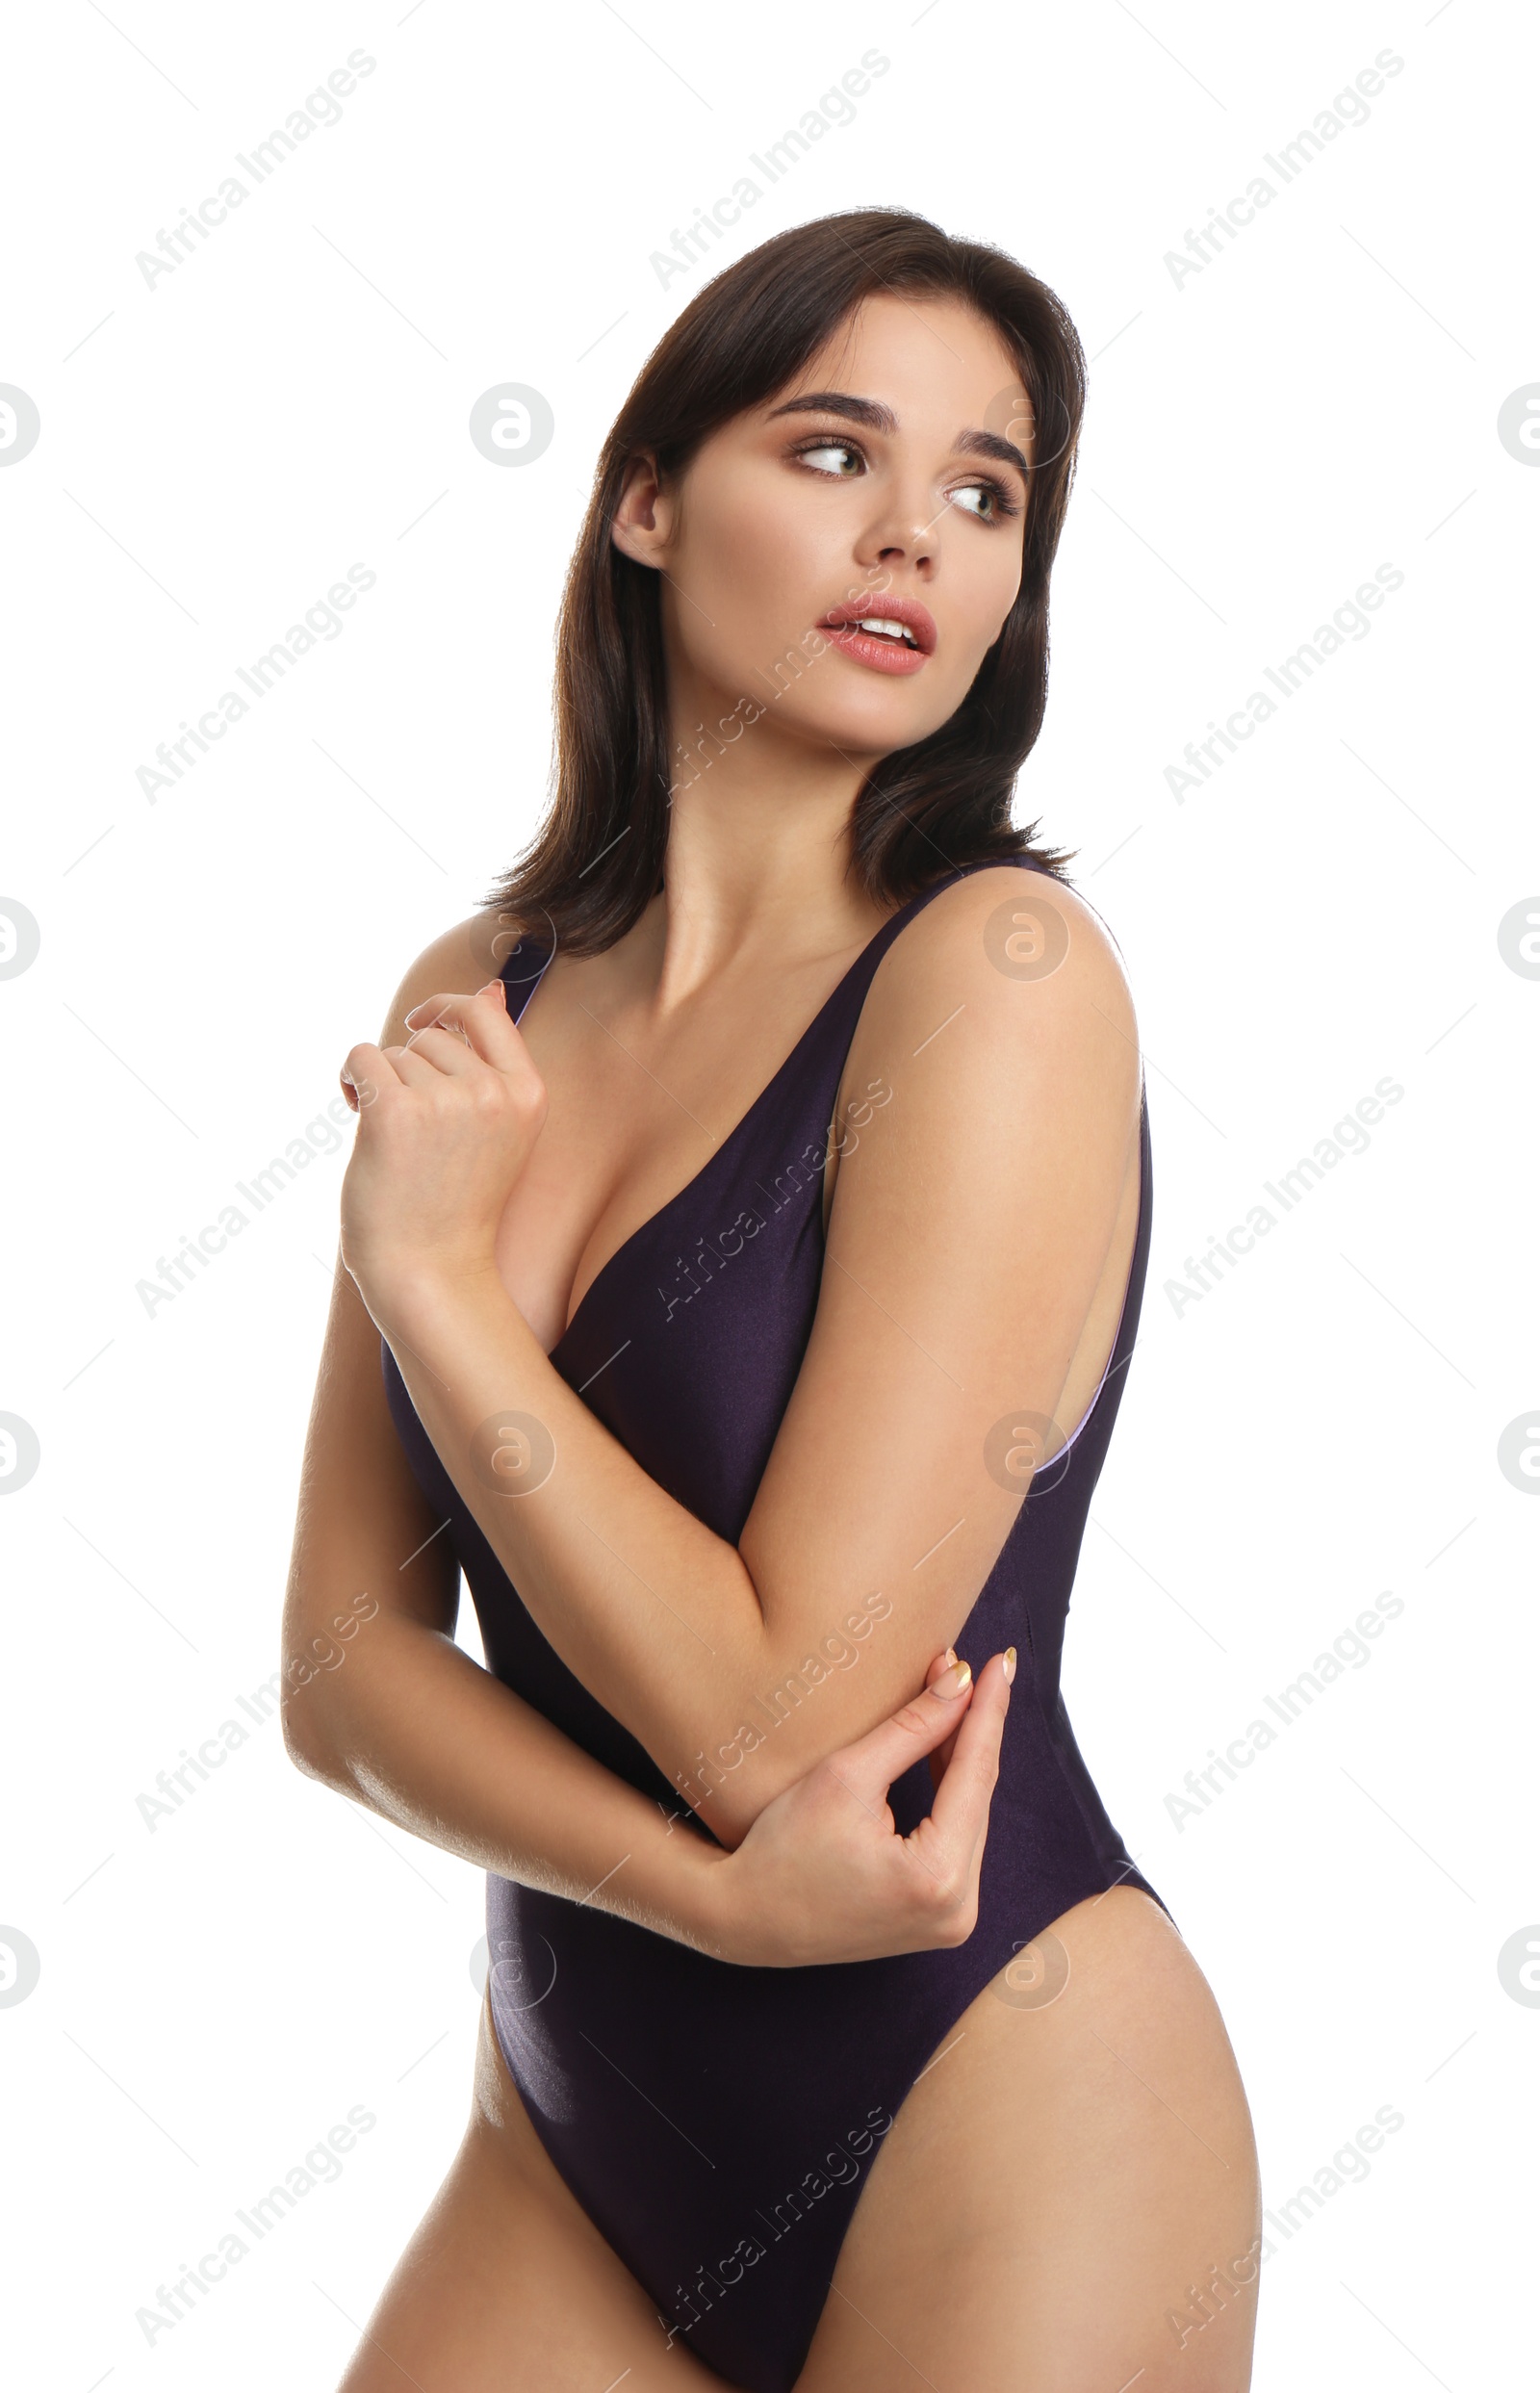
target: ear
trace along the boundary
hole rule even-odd
[[[611,537],[618,549],[641,564],[659,567],[672,534],[674,509],[670,497],[664,493],[654,457],[644,453],[630,462],[611,526]]]

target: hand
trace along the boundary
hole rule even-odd
[[[1014,1662],[1014,1651],[991,1659],[975,1685],[966,1665],[938,1655],[929,1668],[925,1689],[869,1734],[833,1754],[768,1804],[718,1872],[725,1904],[721,1957],[743,1966],[800,1966],[859,1960],[961,1944],[976,1924],[979,1877]],[[950,1754],[938,1774],[932,1813],[910,1837],[899,1837],[886,1795],[891,1782],[938,1746]]]
[[[474,994],[435,994],[408,1012],[409,1042],[383,1049],[364,1042],[350,1049],[340,1076],[349,1103],[360,1117],[342,1194],[342,1255],[366,1299],[396,1272],[469,1276],[495,1270],[496,1238],[503,1210],[545,1123],[548,1096],[520,1033],[507,1015],[503,983],[495,979]]]

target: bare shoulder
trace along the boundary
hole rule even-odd
[[[1096,1080],[1115,1100],[1139,1088],[1139,1034],[1131,990],[1117,945],[1096,910],[1056,875],[1004,862],[970,872],[928,900],[891,942],[873,978],[851,1057],[858,1069],[877,1067],[885,1053],[907,1059],[942,1029],[965,1016],[967,1048],[987,1068],[1035,1074],[1043,1067],[1057,1073],[1094,1065]]]
[[[497,976],[509,949],[509,935],[498,913],[483,910],[462,920],[434,939],[408,965],[392,998],[380,1045],[404,1044],[408,1037],[404,1016],[413,1007],[434,992],[470,993]]]

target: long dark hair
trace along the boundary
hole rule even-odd
[[[853,808],[851,869],[868,895],[894,908],[957,865],[1021,854],[1059,875],[1077,851],[1043,847],[1010,819],[1014,782],[1040,731],[1046,704],[1049,575],[1065,513],[1085,400],[1085,354],[1065,306],[1043,283],[996,247],[954,239],[914,212],[872,209],[828,216],[771,238],[700,290],[647,360],[605,442],[566,584],[557,637],[553,797],[537,837],[484,899],[507,924],[581,955],[600,953],[628,932],[661,887],[671,783],[665,663],[657,574],[622,553],[609,530],[631,460],[646,451],[664,476],[679,474],[716,428],[783,389],[862,300],[886,292],[952,296],[969,305],[1002,336],[1031,404],[1033,438],[1020,590],[961,707],[928,738],[885,757],[868,775]]]

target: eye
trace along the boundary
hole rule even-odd
[[[1017,509],[1005,488],[993,481],[961,486],[952,495],[955,502],[976,501],[988,502],[979,506],[963,505],[963,511],[973,513],[981,522],[991,523],[1015,514]]]
[[[847,441],[819,440],[797,451],[801,461],[832,478],[848,478],[862,468],[864,462],[859,450]]]

